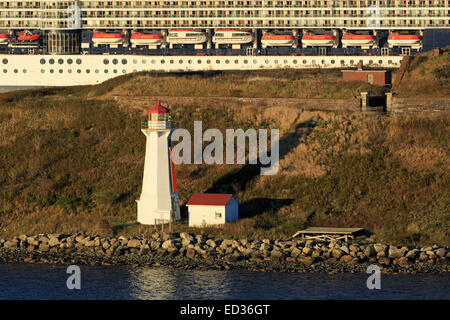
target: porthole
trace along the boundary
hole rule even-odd
[[[54,73],[54,69],[50,69],[50,73],[54,74],[52,73]]]
[[[99,69],[95,69],[95,73],[99,74],[97,73],[99,73]]]
[[[211,60],[208,59],[206,62],[208,63],[206,64],[211,64]]]
[[[293,64],[297,64],[297,60],[293,60]]]
[[[137,72],[136,68],[135,70],[134,68],[133,72]]]
[[[81,59],[77,59],[76,62],[79,66],[82,62],[82,60]]]
[[[122,59],[122,64],[125,65],[127,64],[127,60],[126,59]]]
[[[64,60],[62,59],[58,59],[58,63],[61,64],[65,63],[64,62]]]
[[[69,69],[67,70],[70,75],[72,73],[72,69]]]
[[[188,62],[188,64],[192,64],[192,60],[189,59]]]
[[[161,61],[161,64],[164,64],[165,62],[165,60],[163,58]]]
[[[147,60],[146,62],[146,59],[143,59],[142,62],[142,64],[146,64]]]
[[[316,64],[316,60],[312,60],[312,63],[313,65]]]
[[[77,72],[78,74],[82,72],[81,71],[80,69],[77,69]]]
[[[354,60],[350,60],[350,64],[353,65],[354,64]]]
[[[331,64],[335,64],[335,60],[331,60]]]
[[[179,61],[179,64],[183,64],[183,60],[181,58]]]
[[[224,63],[229,64],[230,61],[228,59],[224,61],[226,62]]]
[[[8,64],[8,59],[4,58],[2,61],[3,64]]]
[[[246,58],[244,61],[244,64],[248,64],[248,60]]]
[[[61,69],[59,69],[59,73],[62,74],[63,72],[63,70]]]
[[[151,63],[154,64],[155,64],[155,60],[151,60]]]
[[[274,60],[274,64],[278,64],[278,60]]]
[[[115,66],[116,65],[118,64],[118,59],[113,59],[112,62]]]
[[[49,63],[53,65],[55,62],[55,61],[52,57],[50,60],[49,58]]]
[[[104,72],[105,74],[108,73],[108,69],[104,69]]]
[[[133,61],[133,64],[137,64],[137,60],[135,58]]]
[[[220,60],[216,60],[216,64],[220,64]]]
[[[284,60],[284,64],[288,64],[288,61],[286,60]]]
[[[23,69],[23,72],[24,74],[27,73],[27,69]]]
[[[384,61],[380,60],[379,59],[378,64],[382,65],[384,63],[382,62]]]
[[[237,59],[234,61],[236,65],[237,63],[238,65],[239,61]]]
[[[40,62],[43,66],[46,62],[46,60],[44,59],[40,59]]]
[[[269,60],[265,60],[265,64],[269,64]]]
[[[7,69],[3,69],[3,73],[7,73]]]
[[[105,58],[103,61],[104,64],[107,65],[109,64],[109,60]]]
[[[41,69],[41,73],[45,73],[45,70],[43,69]]]
[[[90,69],[86,69],[86,73],[89,74],[90,73]]]
[[[171,65],[172,64],[174,63],[174,60],[171,60],[169,61]]]
[[[393,63],[392,60],[388,60],[388,64],[392,64]]]
[[[203,63],[202,62],[200,59],[196,62],[199,64]]]
[[[346,63],[344,62],[346,61],[342,60],[339,62],[343,65]]]
[[[257,64],[257,60],[255,58],[253,61],[253,64]]]
[[[307,62],[307,60],[303,60],[303,64],[306,64]]]
[[[321,64],[325,64],[325,60],[321,60]]]
[[[18,73],[18,70],[16,69],[14,69],[14,73]]]
[[[122,73],[125,74],[126,72],[125,68],[124,70],[123,68]]]
[[[69,58],[67,61],[67,64],[71,65],[73,62],[73,60]]]
[[[369,60],[369,64],[373,64],[373,60]]]
[[[117,72],[118,72],[116,68],[115,70],[114,68],[113,73],[117,74]]]

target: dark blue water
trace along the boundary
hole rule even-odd
[[[117,266],[81,266],[81,290],[68,290],[66,284],[67,278],[71,275],[66,273],[67,266],[59,265],[41,265],[10,263],[0,263],[0,299],[156,299],[160,300],[169,299],[206,299],[210,300],[227,299],[243,300],[248,299],[280,300],[285,299],[450,299],[450,276],[445,274],[381,275],[381,290],[368,290],[366,284],[369,274],[340,274],[300,273],[267,273],[244,271],[224,271],[174,270],[163,268],[136,268]]]

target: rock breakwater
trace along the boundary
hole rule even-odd
[[[95,236],[79,233],[70,235],[54,234],[43,234],[32,236],[22,235],[8,240],[4,239],[0,240],[0,261],[11,262],[78,264],[107,265],[129,265],[147,267],[156,267],[163,266],[188,269],[244,269],[256,271],[317,272],[366,272],[367,265],[377,264],[383,272],[403,272],[407,273],[428,272],[449,272],[450,248],[445,246],[411,247],[382,244],[352,244],[336,241],[327,242],[310,240],[273,240],[269,239],[253,240],[217,239],[203,235],[196,235],[185,233],[154,233],[148,238],[122,236],[115,238]]]

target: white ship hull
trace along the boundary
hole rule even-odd
[[[332,68],[355,67],[358,61],[362,60],[365,65],[371,64],[383,68],[396,68],[400,66],[403,56],[156,56],[134,55],[16,55],[0,54],[0,86],[64,86],[96,84],[121,75],[141,71],[179,72],[194,71],[227,70],[251,70],[293,68],[297,69],[318,68]],[[48,63],[52,60],[53,64]]]

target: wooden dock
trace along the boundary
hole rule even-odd
[[[364,230],[363,228],[344,228],[322,227],[309,227],[309,228],[302,230],[296,232],[292,237],[293,238],[297,237],[297,236],[301,235],[303,239],[311,239],[324,241],[329,240],[345,240],[346,243],[350,239],[354,239],[355,235],[356,235]]]

